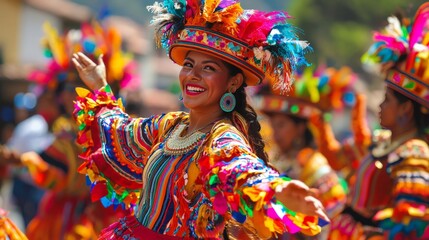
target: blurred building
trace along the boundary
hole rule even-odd
[[[42,27],[45,22],[50,22],[52,26],[61,32],[80,27],[81,22],[97,19],[106,27],[113,27],[117,29],[123,38],[124,48],[128,51],[132,52],[139,65],[139,71],[141,78],[141,88],[156,88],[168,91],[177,91],[177,79],[179,67],[170,61],[164,51],[155,49],[153,41],[153,29],[148,29],[148,25],[125,16],[115,15],[115,11],[108,11],[100,12],[104,9],[95,9],[75,1],[61,0],[1,0],[0,5],[0,51],[0,127],[15,121],[13,97],[18,93],[27,91],[30,83],[26,81],[26,77],[33,68],[43,68],[47,60],[44,55],[41,45],[41,39],[45,34]]]

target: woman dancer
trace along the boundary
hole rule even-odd
[[[375,144],[367,158],[361,161],[356,171],[355,182],[351,189],[351,193],[348,200],[348,205],[341,215],[334,219],[331,228],[331,239],[429,239],[429,149],[427,141],[427,130],[429,126],[429,95],[428,55],[429,37],[429,3],[425,3],[418,10],[412,23],[409,19],[388,18],[389,24],[383,33],[375,33],[374,38],[375,42],[364,56],[365,62],[381,64],[387,86],[384,100],[380,106],[380,125],[388,130],[387,134],[379,134],[374,136]]]
[[[104,66],[101,58],[97,65],[80,52],[75,55],[74,62],[82,79],[93,92],[79,88],[75,114],[80,127],[79,140],[87,150],[82,156],[86,162],[80,167],[89,177],[98,193],[114,201],[122,201],[131,206],[136,204],[135,215],[120,220],[102,232],[101,239],[218,239],[225,235],[225,226],[232,221],[245,224],[252,233],[260,238],[268,238],[284,232],[302,232],[312,235],[319,233],[321,225],[328,220],[320,203],[309,188],[301,182],[281,177],[278,172],[267,166],[267,160],[255,112],[246,102],[245,85],[257,85],[264,78],[278,78],[280,86],[287,87],[293,69],[305,63],[303,56],[308,44],[299,40],[293,31],[293,27],[286,22],[288,15],[283,12],[265,12],[254,10],[243,10],[237,1],[167,1],[156,3],[149,8],[155,15],[153,23],[157,28],[156,36],[159,44],[166,48],[170,58],[182,67],[179,77],[184,103],[190,113],[176,112],[145,118],[130,118],[121,107],[121,102],[115,100],[105,80]]]

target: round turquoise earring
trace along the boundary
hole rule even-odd
[[[228,92],[222,96],[222,97],[220,101],[220,106],[223,111],[228,113],[233,111],[236,105],[236,99],[234,95],[232,93]]]

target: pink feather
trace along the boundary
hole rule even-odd
[[[275,11],[267,13],[262,11],[252,10],[253,12],[250,17],[241,19],[242,22],[239,25],[239,38],[249,40],[249,45],[253,45],[255,39],[266,39],[266,38],[273,27],[273,22],[279,23],[280,22],[285,22],[289,16],[286,12],[279,11]]]
[[[427,34],[429,30],[429,2],[424,4],[420,7],[416,13],[415,19],[414,22],[409,38],[409,49],[412,50],[415,44],[422,41],[425,34]]]
[[[192,18],[198,14],[199,14],[200,10],[199,11],[200,6],[199,1],[192,0],[188,0],[186,4],[187,4],[186,6],[185,19],[189,19]]]
[[[407,48],[406,43],[402,41],[398,41],[398,39],[397,38],[384,35],[383,35],[379,33],[375,33],[374,36],[374,40],[376,41],[380,41],[385,43],[386,47],[396,51],[400,53],[400,55],[405,54],[406,54],[407,50]]]

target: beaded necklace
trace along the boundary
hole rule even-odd
[[[393,141],[392,142],[390,138],[392,133],[388,132],[384,133],[385,134],[389,137],[383,141],[379,141],[372,150],[371,152],[373,156],[377,158],[385,156],[393,151],[406,141],[416,136],[418,136],[417,135],[416,131],[413,131],[406,133],[401,136],[397,139]]]
[[[198,145],[202,138],[206,137],[206,133],[200,131],[205,128],[214,123],[212,122],[183,137],[181,135],[184,130],[188,127],[188,124],[177,124],[173,130],[170,136],[167,138],[164,149],[164,153],[168,155],[176,155],[176,156],[185,154],[193,149]]]

